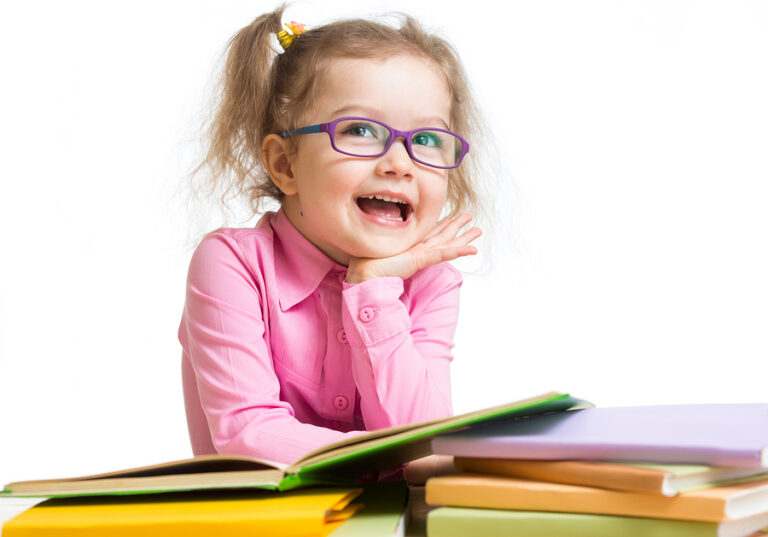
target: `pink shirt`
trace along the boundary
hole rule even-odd
[[[255,228],[218,230],[205,237],[191,258],[186,290],[186,301],[178,336],[183,348],[182,373],[188,426],[195,455],[212,453],[241,454],[289,464],[311,450],[360,432],[451,415],[450,376],[451,349],[457,318],[461,275],[448,264],[433,265],[404,280],[398,277],[381,277],[353,285],[344,282],[346,267],[334,263],[293,227],[283,212],[266,213]]]

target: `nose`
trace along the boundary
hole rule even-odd
[[[413,178],[413,173],[414,164],[407,150],[405,143],[405,139],[402,137],[394,140],[392,145],[388,151],[377,160],[376,172],[382,175],[396,177],[400,177]]]

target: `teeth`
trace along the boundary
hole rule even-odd
[[[363,198],[372,199],[376,199],[385,201],[389,202],[393,202],[401,204],[406,204],[407,206],[407,202],[403,200],[394,198],[388,196],[380,195],[370,195],[366,196],[360,196]]]

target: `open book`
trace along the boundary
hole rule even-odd
[[[373,431],[322,447],[287,465],[245,457],[213,455],[121,471],[75,478],[16,482],[6,485],[2,493],[17,496],[44,496],[49,497],[152,493],[172,491],[224,488],[259,488],[277,490],[286,490],[319,484],[348,485],[360,478],[431,454],[431,439],[437,434],[461,429],[477,423],[494,421],[500,419],[518,419],[537,414],[562,411],[593,406],[588,402],[562,394],[553,392],[539,396],[452,417]]]

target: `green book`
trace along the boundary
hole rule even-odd
[[[362,504],[362,508],[331,533],[328,537],[395,537],[405,535],[406,520],[408,511],[408,497],[409,491],[405,482],[395,482],[379,483],[365,486],[362,494],[354,499],[356,504]]]
[[[754,534],[768,525],[768,513],[745,519],[724,521],[720,523],[663,519],[616,516],[584,514],[446,507],[441,507],[430,512],[427,519],[427,537],[520,537],[561,537],[569,535],[587,535],[594,537],[746,537]]]
[[[247,457],[213,455],[109,473],[73,478],[14,482],[6,485],[2,495],[57,497],[120,494],[133,494],[229,488],[259,488],[275,490],[286,490],[315,485],[351,485],[357,479],[431,454],[431,440],[435,435],[468,427],[478,423],[504,419],[514,419],[547,412],[557,412],[592,406],[588,402],[563,394],[552,392],[540,396],[447,418],[372,431],[325,446],[306,455],[292,464],[286,465]]]

